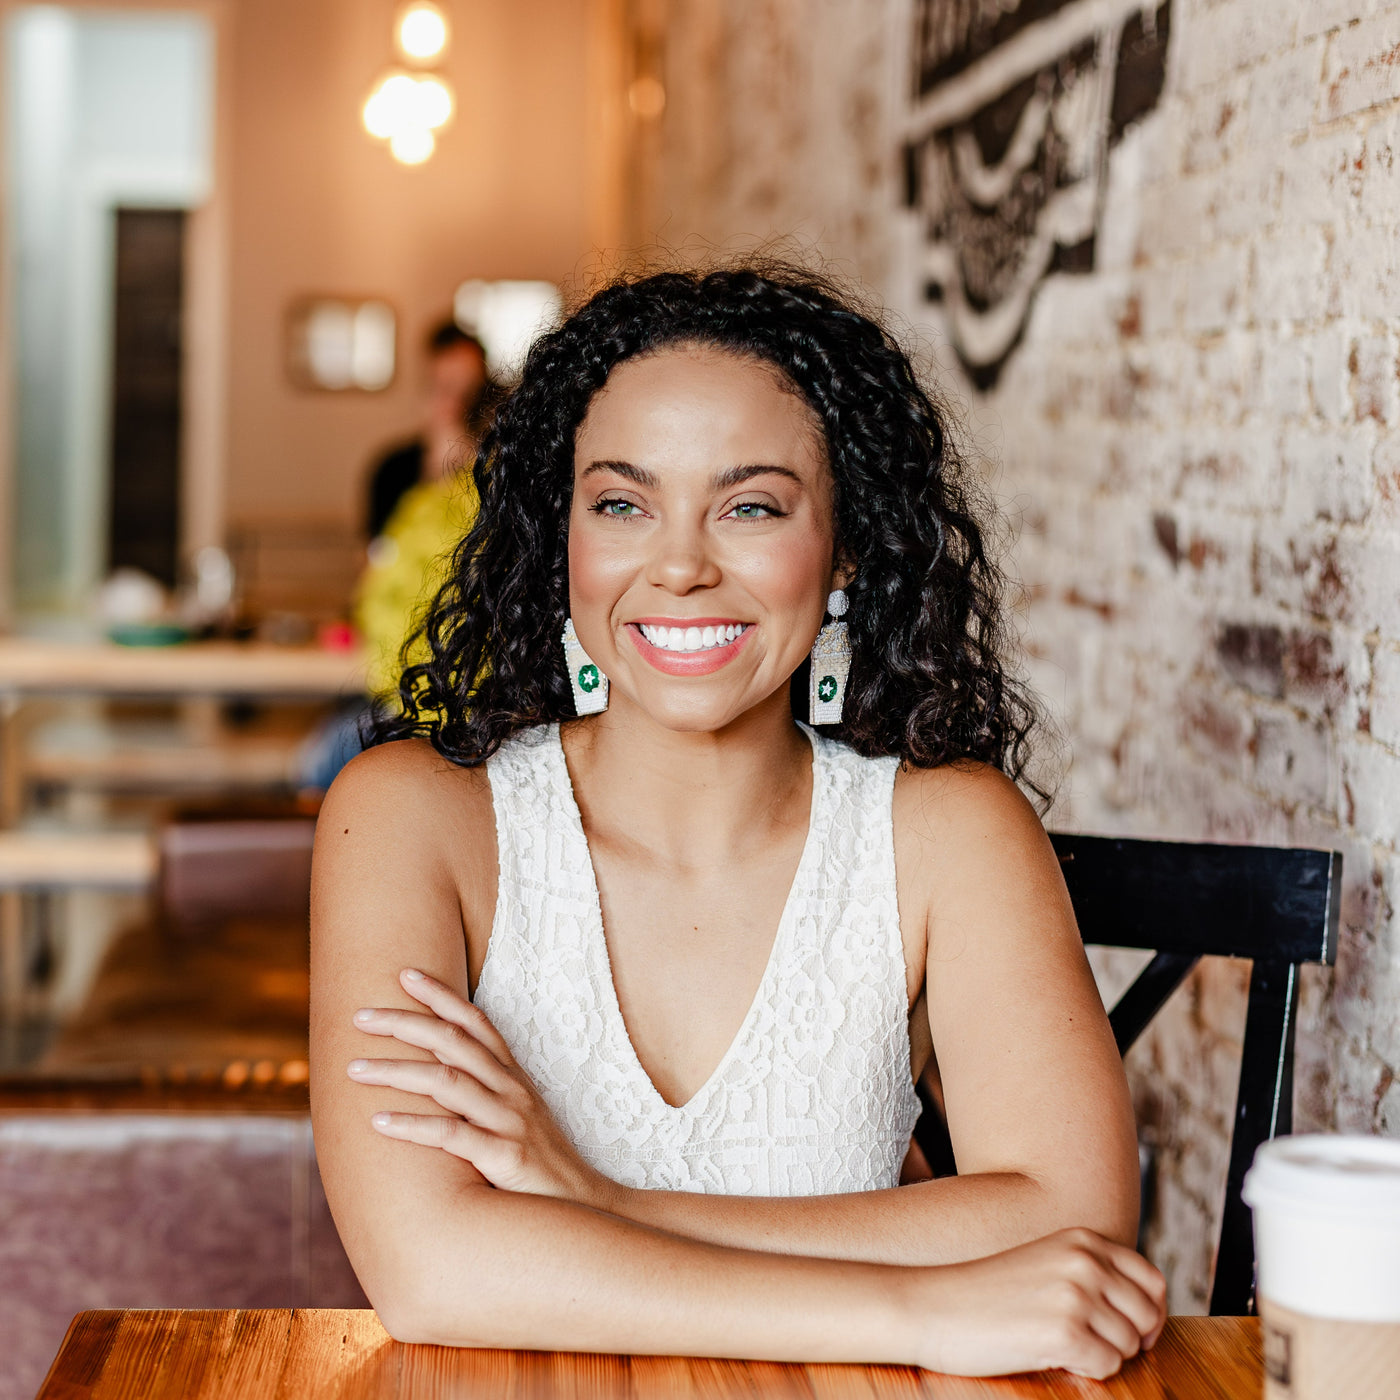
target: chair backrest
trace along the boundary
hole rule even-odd
[[[1293,1067],[1300,964],[1334,962],[1339,921],[1342,856],[1338,852],[1096,837],[1055,833],[1052,837],[1085,944],[1152,950],[1156,955],[1111,1010],[1109,1019],[1121,1053],[1126,1051],[1203,955],[1245,958],[1253,961],[1220,1237],[1211,1295],[1211,1315],[1240,1315],[1252,1310],[1254,1283],[1253,1221],[1240,1193],[1244,1176],[1260,1143],[1292,1130]],[[953,1162],[947,1130],[926,1094],[917,1137],[931,1164]]]

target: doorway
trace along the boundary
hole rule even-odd
[[[12,615],[23,625],[40,627],[86,618],[98,582],[119,563],[141,568],[168,585],[176,580],[180,551],[184,369],[180,328],[184,318],[187,213],[208,203],[213,189],[214,25],[206,14],[172,9],[85,8],[34,4],[11,8],[4,27],[4,95],[8,189],[5,204],[12,417],[9,434]]]

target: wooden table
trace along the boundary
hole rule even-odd
[[[311,646],[278,646],[262,643],[198,642],[162,647],[126,647],[103,641],[71,642],[11,636],[0,638],[0,695],[67,694],[156,697],[209,696],[224,698],[327,698],[362,693],[365,683],[364,657],[358,652],[333,651]]]
[[[77,1315],[37,1400],[324,1400],[544,1400],[555,1396],[581,1400],[771,1397],[800,1400],[1008,1400],[1014,1397],[1118,1397],[1123,1400],[1257,1400],[1263,1392],[1258,1324],[1254,1318],[1172,1318],[1153,1352],[1134,1360],[1106,1384],[1057,1373],[992,1380],[966,1380],[897,1367],[798,1365],[656,1357],[630,1357],[456,1349],[397,1344],[387,1337],[373,1312],[320,1310],[202,1311],[90,1311]]]

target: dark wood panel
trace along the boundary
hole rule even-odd
[[[181,332],[185,214],[182,210],[120,209],[116,213],[115,247],[116,253],[110,468],[109,561],[111,566],[140,568],[170,586],[177,582],[182,374]]]

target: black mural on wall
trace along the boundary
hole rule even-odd
[[[944,306],[951,341],[974,384],[991,388],[1024,330],[1036,289],[1051,271],[1092,271],[1106,183],[1107,154],[1131,124],[1155,107],[1163,86],[1171,0],[923,0],[914,0],[914,92],[905,143],[906,200],[919,216],[922,295]]]

